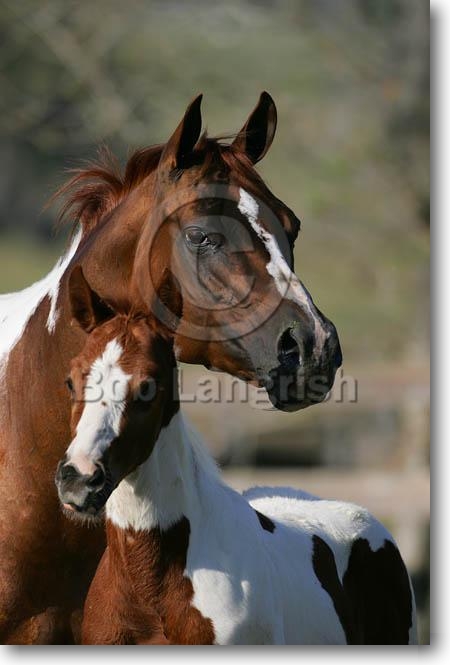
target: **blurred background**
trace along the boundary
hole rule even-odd
[[[302,231],[296,245],[296,271],[312,293],[317,305],[337,325],[344,354],[344,377],[328,402],[295,414],[273,412],[249,399],[226,399],[230,378],[214,375],[222,394],[213,404],[195,397],[202,379],[213,376],[200,367],[183,367],[183,391],[186,409],[222,465],[228,481],[239,489],[251,484],[290,484],[328,498],[346,499],[365,505],[393,531],[413,577],[420,614],[421,642],[429,641],[429,9],[423,0],[235,0],[215,5],[205,0],[128,1],[104,0],[88,3],[54,0],[0,0],[0,146],[2,162],[0,177],[0,291],[18,290],[46,273],[65,245],[65,232],[54,233],[55,208],[40,212],[54,189],[65,180],[64,170],[94,156],[97,143],[107,143],[124,163],[130,149],[166,140],[177,124],[189,100],[201,90],[204,94],[203,114],[210,135],[239,131],[263,88],[270,92],[278,105],[279,123],[275,143],[259,169],[274,193],[291,207],[302,221]]]

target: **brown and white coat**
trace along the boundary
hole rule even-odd
[[[96,515],[106,501],[108,544],[87,597],[82,634],[84,644],[411,644],[417,643],[414,599],[408,573],[390,533],[361,506],[321,499],[291,488],[257,487],[241,495],[223,483],[214,462],[179,410],[175,376],[172,383],[167,378],[176,366],[169,341],[159,340],[157,328],[121,315],[107,321],[88,335],[85,349],[72,364],[72,379],[83,369],[89,375],[75,387],[80,400],[73,405],[73,439],[59,468],[57,480],[60,497],[72,514]],[[143,378],[150,382],[153,375],[158,388],[154,402],[145,403],[139,412],[133,405],[135,393]],[[102,390],[102,399],[84,404],[83,399],[93,385]],[[147,426],[135,427],[136,421],[147,417]]]

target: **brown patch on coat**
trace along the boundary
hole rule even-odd
[[[12,632],[8,637],[6,644],[15,645],[42,645],[51,643],[56,644],[73,644],[73,638],[70,617],[67,613],[61,612],[60,608],[51,607],[41,613],[31,617],[21,622]]]
[[[108,546],[92,584],[86,601],[82,631],[82,642],[86,644],[214,644],[215,636],[212,621],[204,617],[192,604],[194,592],[191,581],[184,575],[190,530],[189,520],[184,518],[164,532],[157,527],[147,532],[116,528],[111,522],[107,522]]]
[[[313,564],[314,570],[324,590],[330,595],[349,644],[399,645],[409,643],[409,630],[412,624],[412,598],[408,575],[398,549],[391,541],[385,540],[383,546],[374,552],[367,540],[360,538],[353,543],[346,571],[341,584],[339,579],[333,552],[327,543],[318,536],[313,536]]]
[[[75,609],[81,607],[105,545],[104,531],[102,527],[86,529],[64,518],[54,486],[54,470],[70,439],[69,421],[70,405],[64,383],[70,350],[79,346],[81,334],[67,326],[58,324],[53,335],[48,335],[45,327],[50,305],[46,297],[28,322],[26,333],[10,353],[5,379],[7,390],[0,404],[0,449],[6,451],[0,474],[0,642],[12,644],[71,643],[70,616]]]

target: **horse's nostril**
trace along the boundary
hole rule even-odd
[[[335,369],[338,369],[342,364],[343,358],[341,349],[339,345],[334,355],[334,365]]]
[[[69,464],[62,464],[58,470],[59,479],[62,481],[67,481],[71,479],[77,478],[79,476],[79,472],[77,470],[73,465]]]
[[[106,479],[106,475],[103,467],[97,464],[94,474],[88,479],[86,483],[89,488],[98,489],[102,487],[105,483]]]
[[[293,336],[290,329],[287,329],[281,336],[278,343],[278,359],[282,367],[289,370],[294,370],[300,365],[300,350],[297,342]]]

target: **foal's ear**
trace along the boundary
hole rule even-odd
[[[275,135],[277,122],[277,112],[275,104],[271,96],[267,92],[263,91],[260,96],[259,101],[251,113],[241,131],[232,144],[236,149],[246,154],[254,165],[263,158],[269,149],[273,141]]]
[[[200,137],[202,121],[201,110],[202,93],[197,96],[193,99],[187,108],[181,121],[164,148],[160,161],[160,168],[170,171],[174,169],[181,169],[188,165],[195,145]]]
[[[96,292],[92,290],[85,277],[81,265],[76,265],[73,269],[69,277],[69,294],[72,316],[84,331],[89,333],[96,327],[108,319],[114,316],[113,310],[100,298]]]

